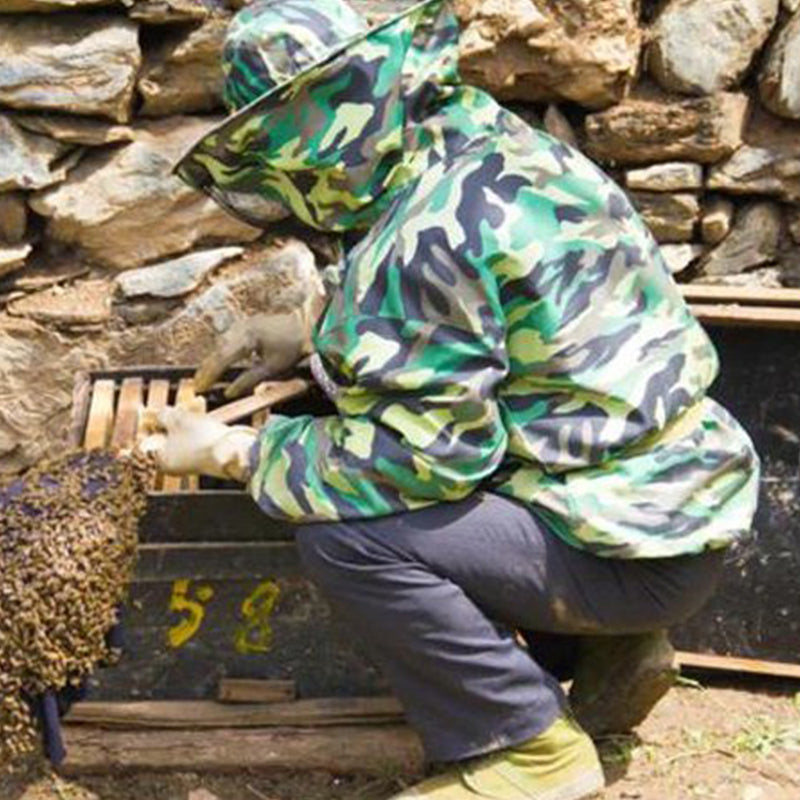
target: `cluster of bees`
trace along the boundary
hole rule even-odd
[[[17,481],[0,489],[0,770],[11,767],[21,757],[37,748],[38,737],[30,702],[44,691],[79,685],[98,663],[115,658],[105,639],[108,631],[115,624],[118,605],[124,598],[135,565],[138,522],[146,507],[146,486],[151,485],[155,467],[141,456],[119,457],[101,451],[74,452],[38,465]]]

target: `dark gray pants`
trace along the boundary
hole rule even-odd
[[[558,682],[536,659],[537,630],[552,640],[551,634],[631,634],[667,627],[686,618],[702,605],[714,589],[722,564],[722,553],[657,560],[617,560],[594,557],[563,542],[523,505],[501,496],[483,492],[463,501],[378,519],[306,525],[298,529],[297,539],[304,564],[338,612],[350,621],[378,661],[403,704],[409,720],[422,737],[429,759],[437,761],[459,760],[523,741],[544,731],[560,713],[566,701]],[[519,646],[516,630],[527,631],[532,650]]]

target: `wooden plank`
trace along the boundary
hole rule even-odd
[[[115,380],[99,380],[94,384],[83,441],[84,448],[88,450],[102,448],[108,446],[114,419]]]
[[[741,287],[703,284],[681,284],[680,289],[685,299],[705,303],[769,306],[800,306],[800,289],[787,288]]]
[[[273,703],[295,701],[297,694],[297,688],[294,680],[269,680],[230,678],[222,678],[218,684],[217,698],[218,702],[235,704],[244,703]]]
[[[716,305],[691,303],[690,307],[697,318],[703,323],[722,326],[800,329],[800,308],[759,306]]]
[[[200,734],[192,730],[169,730],[111,731],[90,726],[64,725],[64,735],[67,757],[60,769],[66,774],[115,773],[119,770],[238,771],[249,769],[323,770],[336,774],[369,774],[384,777],[388,774],[417,773],[422,768],[423,758],[419,739],[409,727],[396,725],[368,726],[333,726],[329,728],[207,729]]]
[[[709,670],[743,673],[775,677],[800,679],[800,664],[794,664],[711,654],[704,654],[681,651],[677,651],[676,656],[676,664],[682,668],[686,667]]]
[[[168,379],[151,379],[148,384],[147,401],[146,406],[148,410],[154,411],[158,411],[164,408],[168,403],[169,398],[170,382]],[[160,473],[155,476],[152,489],[157,491],[163,488],[164,479],[164,475]]]
[[[213,701],[190,701],[82,702],[75,704],[65,719],[69,724],[88,724],[109,728],[135,729],[140,728],[196,729],[201,728],[243,728],[281,726],[313,726],[387,724],[402,722],[404,716],[400,704],[393,697],[355,698],[336,697],[279,703],[224,704]]]
[[[111,448],[132,448],[135,442],[139,416],[143,401],[143,379],[131,377],[123,380],[118,399],[113,430],[111,438]]]
[[[194,389],[194,382],[192,378],[183,378],[179,382],[175,401],[175,405],[179,407],[191,406],[200,412],[204,409],[205,399],[197,396]],[[199,480],[197,476],[176,476],[164,475],[163,486],[165,492],[196,492],[199,487]]]
[[[261,384],[258,392],[248,397],[227,404],[209,412],[210,417],[227,425],[250,417],[254,414],[270,407],[305,394],[310,388],[309,382],[299,378],[286,381],[274,382]]]

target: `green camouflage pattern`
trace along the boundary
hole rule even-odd
[[[379,516],[463,498],[481,487],[525,502],[570,543],[602,556],[625,558],[664,557],[724,546],[748,533],[757,500],[758,460],[748,436],[731,416],[705,395],[719,369],[713,346],[682,300],[654,241],[622,190],[578,151],[530,127],[478,89],[460,84],[456,71],[458,25],[443,0],[430,0],[402,15],[237,115],[198,145],[179,170],[197,186],[279,199],[307,224],[326,231],[364,230],[363,236],[344,256],[338,283],[315,333],[317,369],[335,397],[336,416],[275,418],[264,428],[254,457],[253,496],[268,515],[304,522]]]
[[[348,41],[362,36],[368,31],[364,21],[347,5],[336,0],[317,0],[313,3],[303,0],[256,0],[235,16],[227,33],[223,55],[223,69],[225,76],[223,97],[229,111],[238,111],[294,78],[303,71],[323,61],[342,48]]]

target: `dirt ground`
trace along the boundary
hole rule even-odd
[[[601,751],[609,785],[602,800],[798,800],[800,796],[800,693],[798,685],[762,687],[704,687],[686,682],[665,698],[635,736],[601,742]],[[382,779],[337,777],[326,774],[276,774],[242,773],[231,775],[195,774],[140,774],[94,777],[71,781],[44,774],[34,766],[26,778],[0,779],[0,800],[386,800],[414,780],[412,776],[388,776]]]

